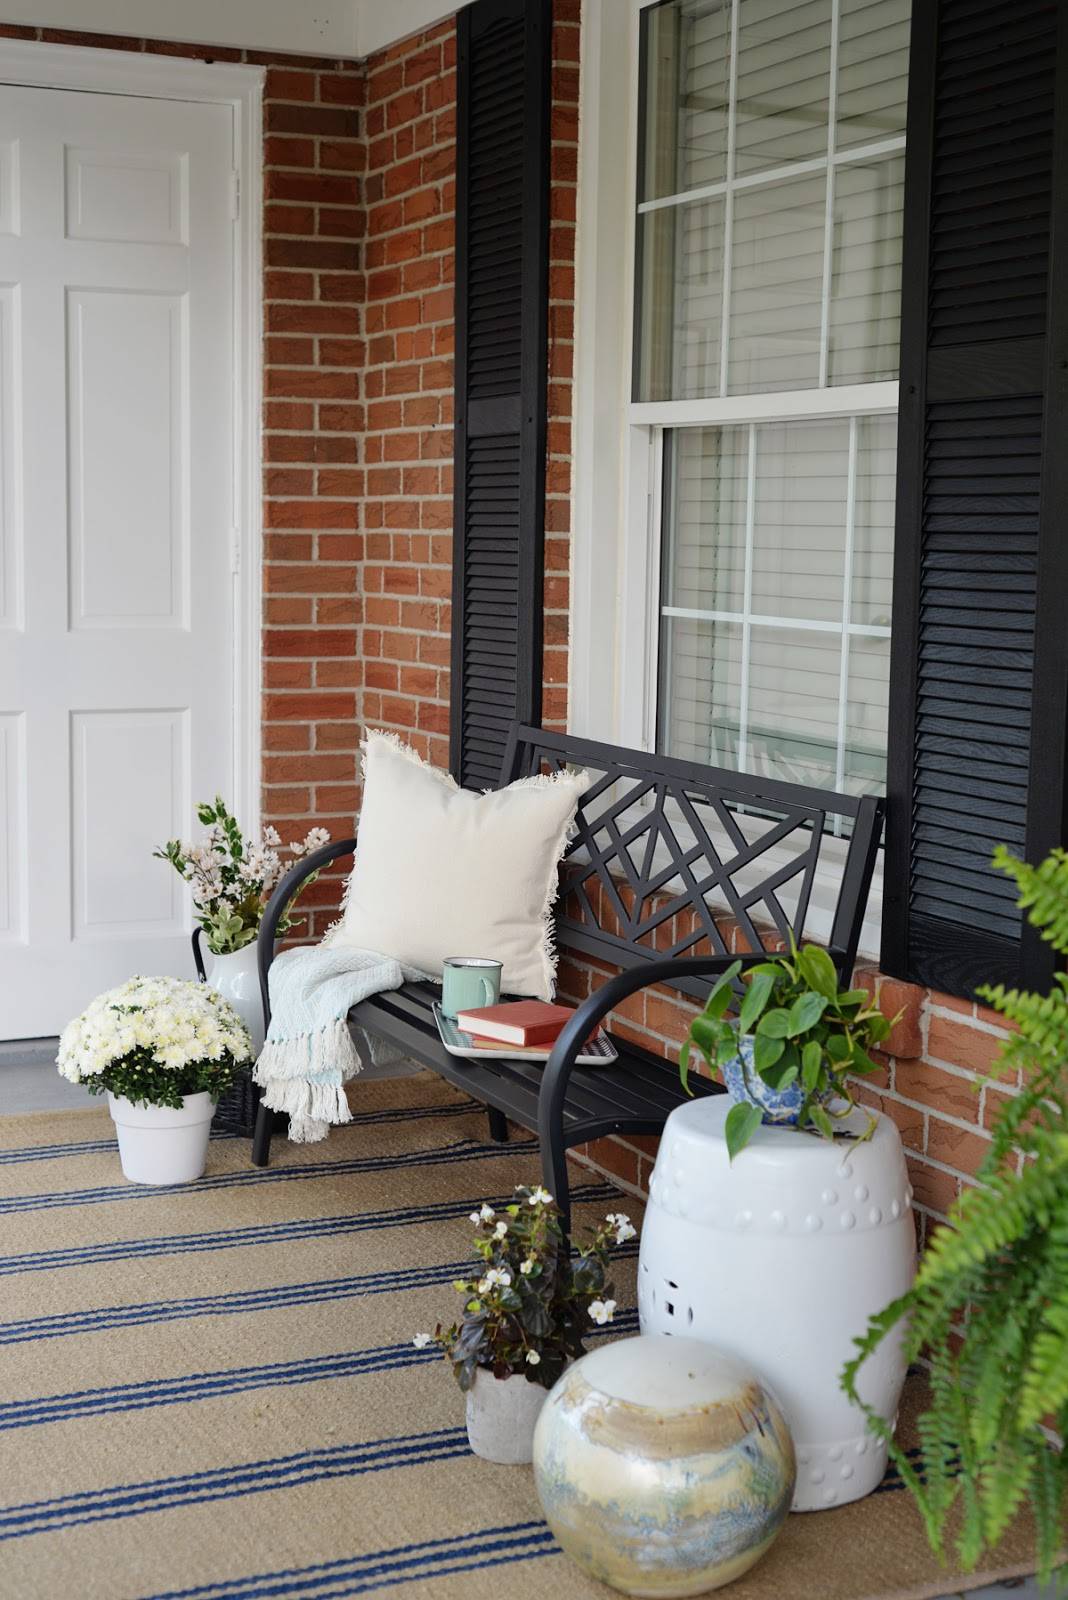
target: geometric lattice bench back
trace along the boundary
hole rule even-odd
[[[566,852],[556,919],[557,944],[596,955],[623,969],[668,956],[727,954],[783,948],[791,933],[801,940],[821,855],[846,853],[827,945],[845,977],[853,966],[883,820],[884,802],[871,796],[857,798],[625,749],[520,725],[514,729],[501,781],[575,765],[590,771],[593,782],[580,803],[575,836]],[[679,985],[699,997],[708,991],[708,982]],[[843,835],[828,848],[833,820],[838,817]]]

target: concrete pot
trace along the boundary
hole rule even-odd
[[[495,1378],[489,1370],[480,1368],[466,1397],[468,1438],[473,1452],[484,1459],[503,1464],[524,1464],[532,1462],[534,1429],[548,1393],[540,1384],[530,1382],[521,1374],[514,1374],[504,1379]]]

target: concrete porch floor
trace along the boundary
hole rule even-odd
[[[102,1104],[100,1099],[60,1077],[55,1069],[56,1039],[0,1042],[0,1115],[53,1110],[82,1109]],[[1040,1600],[1051,1592],[1040,1588],[1034,1579],[1025,1579],[968,1591],[965,1598],[956,1590],[943,1600]]]

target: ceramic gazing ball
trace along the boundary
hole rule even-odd
[[[692,1596],[734,1581],[768,1550],[789,1511],[796,1472],[793,1446],[783,1414],[752,1368],[700,1341],[660,1334],[617,1341],[586,1355],[566,1371],[551,1392],[538,1420],[534,1443],[535,1483],[549,1526],[565,1552],[590,1575],[629,1595],[655,1597]]]

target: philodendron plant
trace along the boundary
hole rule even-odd
[[[735,985],[744,964],[736,961],[721,975],[709,995],[702,1013],[694,1019],[680,1054],[680,1073],[686,1089],[691,1055],[695,1049],[713,1072],[739,1057],[747,1085],[755,1073],[770,1090],[780,1092],[799,1082],[802,1094],[796,1126],[832,1139],[836,1126],[856,1108],[848,1079],[879,1070],[869,1052],[886,1038],[893,1024],[878,1010],[866,989],[840,989],[837,970],[829,954],[817,946],[792,947],[789,953],[750,966],[744,973],[745,990],[735,1016],[726,1014],[736,998]],[[734,1104],[726,1118],[725,1137],[731,1160],[745,1147],[763,1120],[763,1109],[751,1099]],[[743,1039],[752,1038],[752,1067],[741,1056]],[[867,1127],[853,1137],[869,1138],[876,1124],[870,1116]]]

